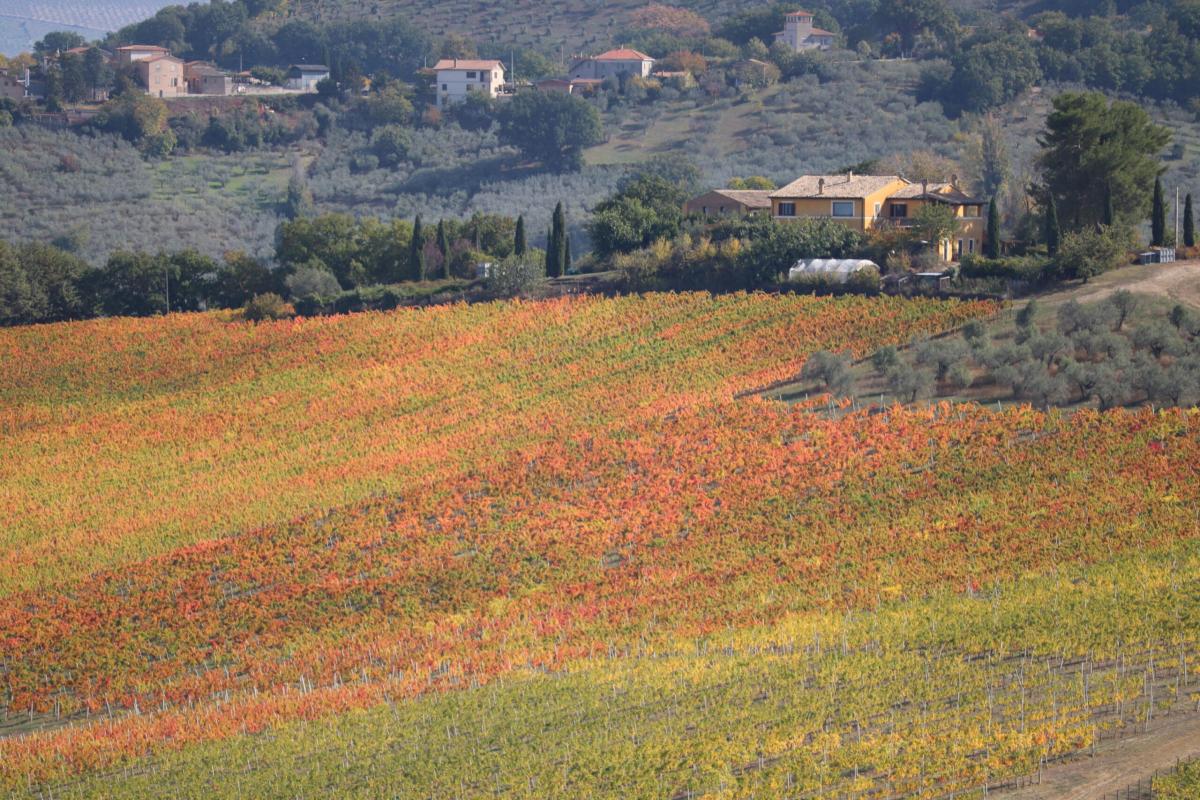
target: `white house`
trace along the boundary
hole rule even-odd
[[[472,94],[481,94],[494,99],[504,92],[505,80],[505,66],[500,60],[457,59],[441,59],[435,64],[437,107],[442,108],[462,101]]]
[[[577,61],[571,68],[570,77],[573,80],[585,79],[600,80],[625,74],[641,77],[649,76],[656,60],[651,57],[634,49],[622,48],[608,51],[599,55]]]
[[[794,52],[817,49],[822,50],[828,50],[832,48],[836,34],[819,28],[814,27],[813,15],[810,11],[799,10],[786,14],[784,31],[774,33],[775,41],[784,43]]]
[[[291,66],[287,74],[286,88],[308,92],[316,91],[317,84],[331,77],[330,69],[323,65],[314,65],[303,64]]]

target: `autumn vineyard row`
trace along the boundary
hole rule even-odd
[[[0,427],[15,456],[0,462],[0,547],[14,555],[0,567],[0,788],[14,796],[154,796],[166,782],[181,796],[724,797],[935,796],[1015,776],[1165,711],[1194,706],[1200,655],[1195,643],[1200,415],[1185,410],[1062,414],[949,405],[865,410],[838,419],[740,394],[792,376],[814,349],[850,349],[858,355],[997,311],[989,304],[728,295],[657,295],[454,307],[249,326],[218,315],[178,315],[166,321],[116,320],[0,332]]]

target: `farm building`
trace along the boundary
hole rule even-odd
[[[705,217],[758,214],[769,214],[771,209],[770,191],[764,190],[743,190],[717,189],[688,200],[684,207],[685,214],[698,215]]]

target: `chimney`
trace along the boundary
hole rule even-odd
[[[854,173],[853,170],[849,170],[847,176],[846,183],[848,184],[852,181],[854,177]]]
[[[818,194],[823,194],[825,186],[825,178],[819,178],[818,183]]]
[[[957,189],[959,180],[957,174],[951,174],[950,184],[953,189]]]
[[[922,195],[928,194],[928,180],[922,180]]]

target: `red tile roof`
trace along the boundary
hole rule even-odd
[[[168,53],[171,52],[166,48],[150,45],[129,45],[117,48],[118,51],[150,51]]]
[[[593,60],[600,61],[653,61],[653,58],[639,51],[627,48],[616,49],[610,50],[594,57]]]
[[[814,13],[804,10],[796,10],[785,15],[785,17],[796,17],[803,16],[812,17]]]

